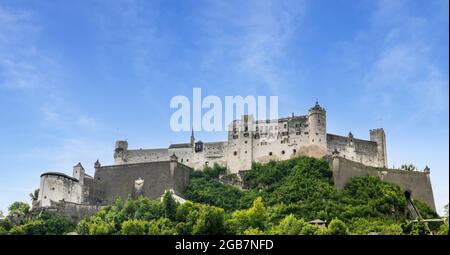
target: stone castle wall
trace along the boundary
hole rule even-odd
[[[350,160],[334,156],[331,161],[333,172],[334,184],[336,188],[343,189],[348,181],[353,177],[362,176],[378,176],[384,181],[396,184],[406,191],[410,193],[412,198],[418,199],[426,204],[435,211],[435,206],[431,182],[429,176],[429,172],[407,171],[373,167],[361,164]]]
[[[162,162],[155,162],[117,165],[100,167],[96,169],[94,177],[102,191],[103,197],[98,198],[101,204],[109,204],[114,203],[117,198],[121,198],[125,200],[129,198],[134,198],[142,195],[151,199],[156,199],[163,195],[166,190],[171,189],[177,192],[182,192],[189,182],[190,172],[190,168],[177,162],[164,161]]]

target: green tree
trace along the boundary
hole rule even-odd
[[[242,210],[236,211],[232,213],[231,218],[228,222],[228,226],[235,232],[238,234],[243,234],[245,230],[251,228],[255,229],[259,229],[263,231],[266,229],[268,221],[268,213],[262,201],[262,197],[257,197],[253,203],[252,207],[246,210]]]
[[[253,228],[251,227],[247,229],[242,233],[245,235],[263,235],[265,234],[264,231],[261,230],[257,228]]]
[[[44,227],[43,231],[46,232],[43,234],[52,235],[61,235],[70,232],[74,231],[75,227],[75,224],[71,222],[62,216],[47,212],[42,212],[36,219],[42,221]]]
[[[362,235],[366,235],[370,233],[376,233],[384,235],[398,235],[403,234],[401,224],[389,218],[385,217],[386,218],[355,218],[350,221],[349,226],[349,232],[352,234]]]
[[[331,235],[346,235],[348,234],[348,230],[346,224],[342,221],[338,219],[333,219],[329,224],[327,233]]]
[[[193,227],[192,234],[197,235],[195,234],[206,235],[214,235],[223,234],[225,230],[225,216],[223,208],[212,207],[214,206],[203,205],[197,219]]]
[[[318,229],[318,227],[312,225],[307,222],[303,219],[298,219],[292,214],[290,214],[280,221],[280,223],[269,231],[269,233],[277,235],[312,235],[317,233]]]
[[[401,226],[404,234],[411,235],[427,235],[428,233],[426,226],[424,222],[420,220],[418,221],[411,221],[407,220],[409,221],[405,221]]]
[[[149,223],[148,234],[151,235],[175,235],[178,233],[177,232],[173,223],[170,219],[166,218],[158,218],[160,219],[150,221]]]
[[[14,203],[10,205],[8,209],[9,213],[10,214],[15,213],[19,213],[25,215],[27,215],[30,209],[30,207],[27,203],[21,202],[14,202]]]
[[[177,206],[178,206],[177,203],[172,196],[172,194],[170,191],[166,191],[163,197],[163,202],[162,200],[163,206],[163,211],[166,218],[170,219],[174,219],[175,217]]]
[[[32,202],[33,202],[38,200],[39,190],[40,189],[36,189],[31,193],[29,195]]]
[[[449,233],[449,204],[448,204],[444,206],[445,213],[443,217],[444,219],[444,223],[439,227],[438,234],[441,235],[448,235]]]
[[[124,235],[143,235],[147,234],[148,225],[149,225],[147,221],[131,219],[123,222],[122,224],[120,233]]]
[[[110,235],[115,233],[115,229],[113,223],[109,222],[91,222],[93,223],[89,223],[88,228],[89,234],[92,235]]]

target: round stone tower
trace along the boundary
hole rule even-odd
[[[325,109],[321,107],[317,101],[316,102],[315,106],[309,109],[308,113],[309,137],[309,144],[312,149],[311,156],[318,156],[318,157],[326,155],[327,151],[327,142],[326,138],[327,134],[326,129],[326,113]]]

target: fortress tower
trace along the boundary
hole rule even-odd
[[[118,164],[123,164],[127,162],[127,156],[128,146],[128,142],[126,141],[117,141],[115,147],[114,155],[115,163]]]
[[[377,154],[378,162],[380,162],[383,164],[379,166],[382,167],[387,167],[387,159],[386,142],[385,133],[382,127],[377,129],[374,129],[370,130],[370,140],[376,142],[377,144]]]
[[[229,126],[228,145],[228,152],[226,157],[233,160],[228,160],[228,167],[232,169],[250,169],[253,159],[254,119],[252,115],[243,115],[240,120],[233,121]]]
[[[317,101],[316,102],[315,106],[309,109],[307,117],[308,117],[309,133],[308,131],[309,139],[309,144],[312,149],[310,152],[311,156],[320,157],[326,155],[327,151],[327,142],[326,119],[326,113],[325,109],[321,107]]]

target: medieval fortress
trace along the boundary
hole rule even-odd
[[[158,149],[147,149],[129,150],[127,141],[117,141],[114,157],[116,165],[124,164],[163,161],[168,160],[171,155],[176,155],[181,163],[197,170],[216,163],[227,168],[231,174],[250,169],[253,161],[264,163],[274,160],[286,160],[298,155],[305,155],[320,158],[326,155],[330,155],[334,152],[345,158],[370,166],[379,167],[387,167],[385,135],[383,129],[370,130],[370,141],[363,140],[354,138],[351,132],[346,137],[327,133],[326,124],[326,111],[316,102],[315,106],[310,108],[307,115],[299,116],[294,116],[272,120],[255,121],[251,115],[244,115],[240,120],[236,120],[229,124],[228,130],[228,140],[221,142],[208,142],[196,141],[193,132],[189,143],[171,144],[168,148]]]
[[[95,172],[93,177],[86,174],[82,164],[75,165],[72,177],[56,172],[48,172],[41,175],[40,190],[36,207],[42,208],[53,208],[70,217],[76,218],[95,210],[98,206],[112,203],[119,197],[123,198],[136,197],[141,195],[154,199],[160,197],[167,190],[171,190],[177,197],[189,183],[190,170],[200,170],[207,166],[219,165],[227,168],[229,174],[238,174],[242,171],[251,169],[252,162],[266,163],[272,160],[286,160],[299,155],[304,155],[319,158],[328,157],[332,170],[336,188],[343,188],[348,180],[353,176],[375,175],[386,181],[398,184],[412,196],[421,200],[434,209],[434,200],[429,176],[430,172],[428,167],[422,172],[416,171],[412,172],[395,169],[388,169],[385,133],[383,129],[370,129],[370,140],[356,139],[351,132],[346,137],[327,133],[326,124],[326,111],[316,102],[306,115],[285,117],[275,120],[255,120],[252,115],[245,115],[229,124],[227,141],[215,142],[196,141],[193,131],[189,143],[171,144],[168,148],[154,149],[128,149],[128,141],[117,141],[114,152],[114,166],[103,166],[97,161],[94,166]]]

